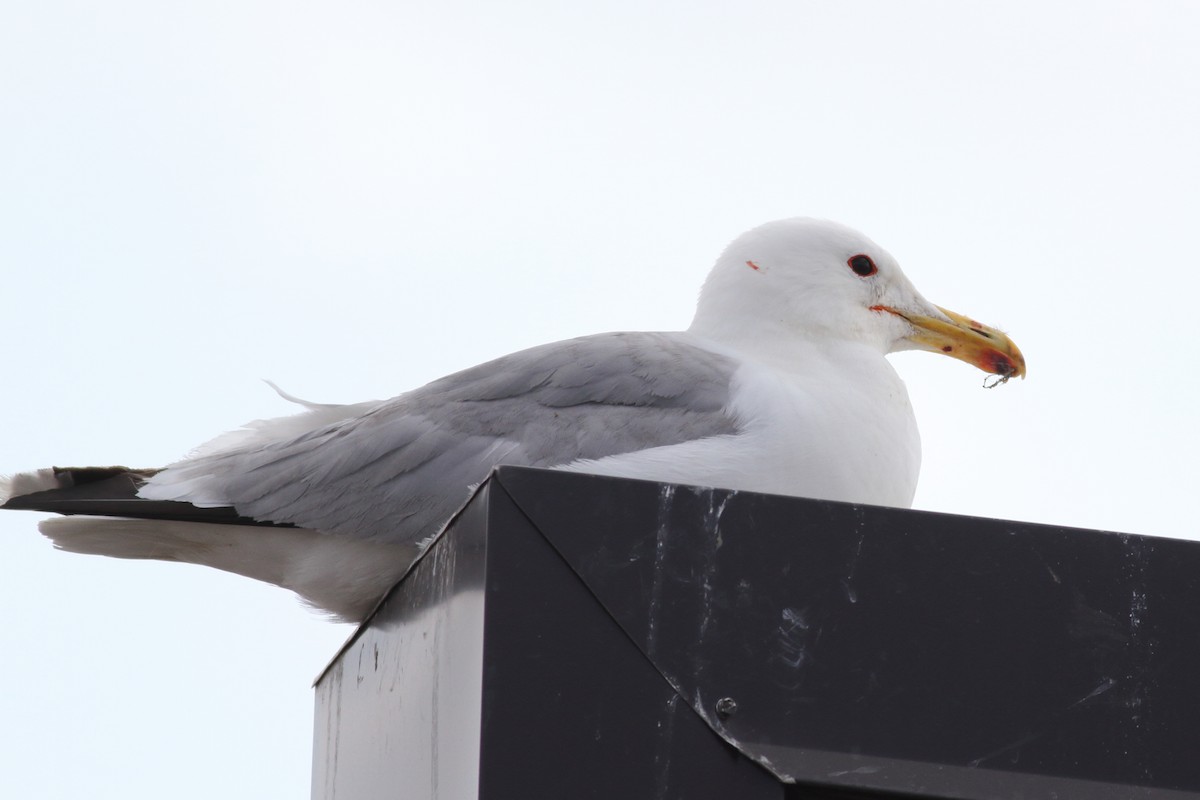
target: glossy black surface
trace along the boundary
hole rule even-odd
[[[1198,543],[504,467],[496,473],[318,684],[318,774],[336,773],[346,791],[313,791],[320,798],[449,797],[449,769],[475,770],[455,783],[455,797],[728,798],[1157,798],[1200,797],[1200,634],[1200,547]]]
[[[513,469],[501,472],[500,481],[642,651],[713,728],[782,778],[964,797],[1044,796],[1165,797],[1200,787],[1200,544],[1189,542],[936,514]],[[736,704],[736,714],[717,714],[722,699]]]
[[[726,798],[774,800],[783,797],[783,788],[767,773],[715,735],[632,644],[623,631],[504,492],[500,483],[493,481],[489,521],[480,777],[480,799],[495,800],[518,798]]]

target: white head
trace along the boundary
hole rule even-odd
[[[1024,374],[1024,359],[1006,335],[930,303],[918,292],[889,253],[861,233],[837,223],[809,218],[795,218],[766,223],[736,238],[721,255],[702,288],[691,331],[718,341],[743,346],[769,337],[817,341],[841,341],[858,343],[884,353],[916,348],[945,353],[1006,377]]]

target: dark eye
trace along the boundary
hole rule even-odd
[[[860,254],[851,257],[847,262],[850,268],[858,275],[862,277],[868,277],[877,273],[877,268],[872,259],[868,255]]]

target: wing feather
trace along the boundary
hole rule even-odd
[[[176,463],[151,478],[140,494],[145,498],[232,506],[241,515],[259,520],[288,523],[332,534],[393,542],[417,541],[434,533],[493,467],[501,463],[548,467],[737,432],[736,422],[726,413],[736,361],[690,342],[686,334],[611,333],[540,346],[473,367],[386,402],[355,406],[356,415],[273,441],[254,440]]]

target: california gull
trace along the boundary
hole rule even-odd
[[[921,443],[906,389],[884,355],[911,348],[946,354],[1005,379],[1025,376],[1024,357],[1005,334],[929,303],[912,285],[891,255],[856,231],[827,221],[799,218],[770,222],[738,237],[721,255],[702,287],[693,323],[684,332],[599,334],[540,346],[472,367],[386,401],[343,405],[309,404],[299,415],[250,423],[164,469],[52,468],[16,475],[0,484],[0,506],[73,514],[43,521],[39,528],[61,549],[119,557],[163,559],[213,566],[292,589],[309,603],[343,620],[361,620],[408,568],[426,543],[497,464],[511,464],[901,507],[911,506],[919,472]]]

